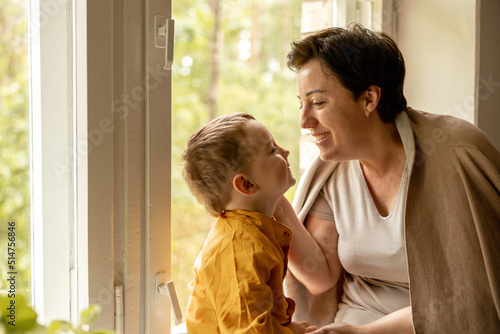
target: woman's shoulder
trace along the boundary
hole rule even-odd
[[[483,131],[475,125],[465,120],[449,115],[436,114],[424,112],[408,108],[406,111],[410,119],[411,125],[416,139],[420,145],[441,145],[439,146],[447,145],[455,148],[459,147],[464,148],[477,149],[481,151],[498,151]]]

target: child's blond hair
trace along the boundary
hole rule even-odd
[[[184,177],[191,191],[198,200],[204,204],[208,212],[215,217],[221,213],[231,198],[233,177],[238,173],[246,171],[251,161],[246,141],[246,126],[250,120],[256,120],[252,115],[244,113],[233,113],[216,118],[202,127],[191,136],[182,157],[184,161]]]

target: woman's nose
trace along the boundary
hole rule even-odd
[[[301,109],[300,122],[300,127],[304,129],[308,129],[315,126],[315,119],[312,114],[309,107],[304,104]]]

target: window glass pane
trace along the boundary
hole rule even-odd
[[[11,281],[6,280],[15,275],[15,295],[21,294],[27,297],[31,296],[30,279],[30,203],[29,162],[28,61],[27,3],[20,0],[0,0],[0,251],[0,278],[0,289],[12,291]]]
[[[234,112],[246,112],[252,114],[270,129],[277,142],[291,152],[289,158],[294,176],[299,177],[299,140],[300,136],[298,103],[296,96],[295,74],[286,67],[286,55],[290,47],[290,42],[300,38],[300,20],[301,2],[285,0],[173,0],[173,16],[176,22],[175,45],[175,59],[173,69],[172,102],[172,266],[172,275],[182,309],[185,310],[189,296],[187,285],[193,277],[192,267],[195,259],[201,248],[214,219],[205,213],[203,206],[196,201],[182,179],[182,169],[181,156],[190,135],[202,125],[217,116]],[[286,193],[290,200],[293,196],[295,187]]]

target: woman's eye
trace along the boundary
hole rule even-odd
[[[277,145],[276,147],[275,145],[272,150],[272,153],[275,153],[278,149]]]
[[[315,106],[320,106],[324,104],[326,102],[321,101],[319,102],[313,102],[312,105]]]

